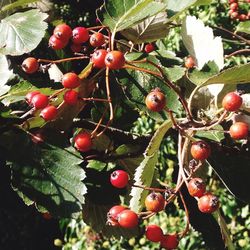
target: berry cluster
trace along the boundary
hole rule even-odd
[[[241,13],[240,8],[238,1],[239,0],[228,0],[230,9],[229,12],[230,17],[233,19],[235,19],[241,21],[246,21],[250,19],[250,12],[246,13]],[[246,1],[249,3],[250,3],[250,1]]]

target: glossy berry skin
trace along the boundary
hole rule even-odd
[[[62,84],[64,87],[65,88],[72,89],[76,88],[80,86],[80,79],[77,74],[73,73],[74,72],[70,72],[65,74],[64,74],[62,78]]]
[[[161,228],[157,225],[148,225],[145,230],[145,234],[147,239],[153,242],[160,242],[163,236],[163,232]]]
[[[194,59],[190,56],[188,56],[185,60],[185,67],[188,69],[194,68],[196,64],[195,63]]]
[[[59,39],[54,35],[52,35],[49,40],[49,47],[50,47],[55,50],[59,50],[64,48],[64,46],[65,48],[68,42],[68,40],[65,40]]]
[[[145,206],[148,211],[154,212],[158,212],[163,210],[165,206],[165,200],[162,194],[160,193],[151,192],[146,198],[145,201]]]
[[[201,160],[201,161],[205,160],[209,157],[211,153],[211,149],[209,145],[209,144],[204,141],[196,141],[198,142],[194,142],[191,147],[191,153],[192,157],[196,160]]]
[[[55,119],[55,118],[57,114],[57,108],[55,106],[51,105],[48,106],[43,109],[42,110],[40,114],[41,117],[46,121],[50,121],[54,119]]]
[[[91,46],[95,47],[99,47],[103,45],[105,42],[105,38],[103,34],[98,32],[93,34],[90,37],[90,41],[89,41],[91,45]]]
[[[145,49],[144,49],[146,53],[150,53],[154,51],[155,49],[154,45],[151,43],[149,43],[145,45]]]
[[[57,38],[66,41],[64,40],[68,40],[70,39],[72,35],[72,31],[71,27],[64,23],[62,24],[60,24],[56,26],[53,32],[53,33]]]
[[[218,199],[217,196],[214,195],[210,193],[207,193],[198,199],[198,207],[201,212],[206,213],[212,213],[218,209],[220,204]]]
[[[161,242],[161,247],[167,249],[167,250],[176,249],[178,246],[179,242],[178,235],[176,234],[167,234],[163,236]]]
[[[25,98],[27,103],[30,105],[34,96],[38,94],[40,94],[40,92],[38,91],[34,91],[27,93],[27,94]]]
[[[73,35],[72,39],[73,43],[78,44],[84,43],[84,42],[88,41],[89,37],[89,31],[84,27],[77,27],[73,29],[72,34]]]
[[[204,195],[204,194],[206,190],[206,185],[202,179],[200,178],[194,178],[190,180],[187,187],[188,189],[189,194],[194,197],[198,197],[198,198]]]
[[[109,211],[107,215],[108,219],[109,219],[113,220],[118,221],[118,215],[123,211],[127,209],[126,207],[119,205],[115,205],[117,206],[113,206]]]
[[[48,104],[49,103],[49,99],[46,95],[42,94],[37,94],[32,98],[31,103],[34,107],[36,109],[41,109],[45,108]]]
[[[117,188],[122,188],[126,187],[126,184],[127,186],[129,180],[129,176],[127,172],[123,170],[117,170],[113,172],[112,172],[110,176],[110,181],[113,186]]]
[[[234,140],[246,139],[248,137],[249,127],[247,123],[243,122],[237,122],[232,125],[231,126],[229,130],[229,131],[231,138],[236,139]]]
[[[138,224],[138,215],[134,212],[131,210],[127,209],[122,211],[121,211],[118,216],[118,222],[121,227],[130,229],[136,227]]]
[[[115,70],[120,69],[124,66],[125,62],[125,58],[123,53],[120,51],[115,50],[113,51],[108,52],[105,58],[105,65],[110,69]]]
[[[166,99],[164,93],[163,93],[158,89],[154,89],[156,90],[152,90],[147,96],[145,100],[145,103],[147,107],[150,111],[157,112],[159,112],[163,110],[166,105]]]
[[[105,62],[105,58],[108,52],[106,51],[108,50],[100,49],[98,50],[96,50],[93,54],[91,59],[94,65],[94,67],[99,68],[104,68],[106,67]]]
[[[33,74],[34,73],[38,70],[39,66],[39,64],[36,58],[32,57],[29,57],[27,58],[23,61],[22,66],[23,71],[29,74]]]
[[[90,150],[92,148],[92,144],[91,135],[89,133],[85,132],[82,132],[80,133],[74,137],[74,145],[77,149],[78,150],[82,152],[86,152]]]
[[[230,4],[230,9],[235,11],[236,10],[238,9],[238,3],[235,2]]]
[[[77,92],[74,90],[69,90],[67,91],[66,91],[64,95],[64,99],[65,103],[67,103],[69,105],[75,105],[77,103],[78,99],[78,92]]]
[[[234,92],[229,92],[231,93],[226,94],[223,99],[222,102],[222,106],[225,110],[230,111],[237,111],[241,106],[243,101],[241,96],[238,94]]]

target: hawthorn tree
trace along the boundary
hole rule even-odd
[[[247,62],[233,67],[228,62],[232,56],[249,52],[250,15],[244,9],[238,1],[229,1],[230,9],[228,19],[233,18],[239,23],[234,29],[236,33],[223,27],[213,27],[240,42],[240,48],[225,56],[222,38],[214,35],[213,30],[194,16],[185,14],[191,7],[210,4],[212,1],[199,1],[107,0],[96,11],[98,25],[89,27],[70,27],[67,23],[53,24],[48,31],[48,16],[45,11],[30,5],[33,1],[17,1],[3,6],[1,12],[0,67],[0,112],[0,151],[11,172],[11,186],[28,206],[34,205],[39,212],[58,218],[77,218],[82,212],[82,220],[107,237],[112,235],[130,237],[144,233],[149,241],[158,242],[163,249],[175,249],[190,230],[190,224],[195,228],[199,228],[194,216],[199,216],[202,224],[207,221],[210,229],[215,229],[221,242],[229,249],[235,249],[220,208],[220,202],[210,186],[215,172],[228,191],[247,204],[250,198],[246,191],[249,187],[249,96],[246,85],[250,82],[250,66]],[[145,228],[142,221],[164,212],[176,200],[185,212],[185,228],[177,232],[163,232],[161,225],[149,224]],[[171,182],[160,177],[159,162],[165,160],[158,156],[160,149],[166,142],[169,137],[177,146],[177,156],[175,172]],[[181,57],[168,50],[166,42],[170,33],[177,28],[188,56]],[[140,115],[146,117],[155,124],[151,134],[136,133],[135,128]],[[49,45],[45,53],[43,46],[44,42]]]

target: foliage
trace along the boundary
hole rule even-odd
[[[144,227],[150,223],[160,224],[165,234],[178,232],[180,239],[179,249],[221,249],[226,245],[228,249],[247,249],[249,242],[249,192],[249,144],[248,139],[235,141],[226,133],[239,112],[249,119],[249,112],[243,107],[230,113],[224,110],[221,104],[223,96],[230,91],[249,89],[250,78],[248,58],[241,56],[249,51],[249,21],[239,23],[226,15],[227,1],[187,0],[183,1],[123,0],[105,0],[102,4],[95,6],[98,24],[87,31],[91,34],[99,30],[105,35],[104,49],[119,50],[124,53],[126,62],[119,69],[96,68],[91,60],[94,50],[87,42],[81,45],[79,58],[70,49],[71,42],[62,50],[45,50],[52,28],[75,15],[77,20],[66,22],[73,26],[84,25],[94,26],[95,16],[93,11],[86,9],[84,18],[79,8],[75,14],[66,1],[55,1],[56,15],[49,18],[45,11],[54,11],[51,4],[48,9],[41,8],[40,1],[16,1],[6,2],[1,10],[0,65],[0,132],[0,151],[6,165],[11,171],[10,184],[27,206],[35,205],[39,212],[48,212],[55,218],[75,218],[61,220],[61,227],[65,232],[65,238],[54,242],[57,246],[63,245],[63,249],[158,249],[159,245],[148,242],[144,235]],[[184,183],[196,175],[206,180],[209,190],[219,197],[221,204],[220,214],[204,215],[198,209],[196,200],[189,195]],[[124,204],[139,215],[141,224],[133,229],[115,228],[107,225],[107,213],[111,207],[118,204]],[[163,190],[167,204],[165,210],[142,222],[145,210],[144,201],[150,190]],[[25,100],[26,95],[33,91],[38,91],[48,97],[49,104],[57,107],[55,116],[50,120],[43,119],[42,113]],[[70,70],[78,73],[80,86],[76,88],[78,95],[74,106],[67,104],[65,98],[66,89],[60,83],[62,75]],[[193,163],[189,150],[192,141],[205,140],[211,147],[211,155],[206,161]],[[166,107],[159,112],[151,111],[145,104],[145,98],[150,91],[158,88],[166,95]],[[131,178],[125,189],[114,189],[109,180],[111,172],[117,169],[125,169]],[[38,58],[39,71],[31,75],[25,74],[19,65],[28,52]],[[92,150],[79,152],[73,140],[81,130],[91,135]],[[185,58],[189,53],[194,59],[195,67],[190,69],[185,66]],[[145,43],[154,42],[155,50],[145,54]],[[249,3],[241,3],[243,10]],[[187,235],[190,222],[191,233]]]

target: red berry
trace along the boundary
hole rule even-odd
[[[25,98],[27,103],[30,105],[32,101],[32,98],[36,95],[41,93],[38,91],[34,91],[27,93],[27,94]]]
[[[46,213],[42,213],[42,215],[44,219],[48,220],[52,219],[52,217],[50,213],[48,212],[44,212]]]
[[[161,243],[161,247],[167,249],[167,250],[176,249],[178,246],[179,242],[178,235],[176,234],[167,234],[162,237]]]
[[[98,49],[100,50],[96,50],[93,54],[91,59],[94,65],[94,67],[99,68],[104,68],[106,67],[105,62],[105,58],[108,52],[107,51],[103,49]]]
[[[78,92],[77,92],[74,90],[69,90],[67,91],[66,91],[64,95],[64,99],[65,103],[69,104],[70,105],[75,105],[77,103],[78,99]]]
[[[234,92],[229,92],[231,93],[226,94],[222,101],[222,105],[225,110],[230,111],[237,111],[241,106],[243,101],[241,96],[238,94]]]
[[[73,73],[74,72],[71,72],[64,74],[62,78],[62,84],[65,88],[72,89],[79,87],[81,82],[80,79],[77,74]]]
[[[203,196],[206,190],[206,185],[202,179],[200,178],[194,178],[190,180],[187,187],[190,195],[194,197],[199,197]]]
[[[220,204],[218,199],[217,196],[214,195],[210,193],[207,193],[198,199],[198,207],[201,212],[206,213],[212,213],[218,209]]]
[[[89,37],[89,31],[84,27],[78,27],[74,28],[72,32],[73,34],[73,35],[72,39],[73,43],[78,44],[84,43],[84,42],[88,41]]]
[[[85,132],[82,132],[80,133],[74,137],[75,146],[79,151],[84,152],[89,151],[91,149],[92,145],[91,135],[89,133]]]
[[[90,37],[90,44],[94,47],[98,47],[102,46],[105,42],[105,38],[103,34],[98,32],[93,34]]]
[[[228,0],[229,4],[234,3],[236,2],[237,4],[238,0]]]
[[[75,43],[71,44],[70,49],[71,47],[72,52],[77,53],[81,52],[82,48],[82,45],[80,44],[73,44]]]
[[[64,23],[62,24],[60,24],[56,26],[53,32],[53,33],[57,38],[66,41],[64,40],[68,40],[70,39],[72,35],[72,31],[71,27]]]
[[[156,90],[152,90],[147,96],[145,100],[145,103],[148,109],[155,112],[159,112],[163,110],[166,104],[166,99],[164,94],[158,89],[154,89]]]
[[[55,119],[55,118],[57,114],[57,108],[55,106],[51,105],[50,105],[46,107],[41,111],[40,116],[46,121],[50,121],[54,119]]]
[[[236,139],[234,140],[246,139],[248,136],[249,127],[247,123],[243,122],[238,122],[234,123],[230,128],[229,131],[231,138]]]
[[[138,217],[136,213],[128,209],[121,211],[118,216],[118,222],[121,227],[126,228],[130,228],[128,229],[136,227],[138,224]]]
[[[211,153],[211,149],[209,145],[204,141],[196,141],[198,142],[194,142],[191,147],[191,153],[192,157],[196,160],[201,160],[201,161],[205,160],[209,157]]]
[[[238,19],[239,15],[237,11],[236,13],[235,11],[231,13],[231,18],[234,19]]]
[[[185,60],[185,66],[187,69],[191,69],[191,68],[195,67],[196,64],[193,58],[194,57],[188,56]]]
[[[110,181],[113,186],[117,188],[122,188],[126,187],[126,184],[127,186],[129,180],[129,176],[127,172],[123,170],[117,170],[113,172],[112,172],[110,176]]]
[[[156,212],[162,211],[164,209],[165,205],[165,200],[162,194],[161,193],[157,193],[153,192],[146,197],[145,202],[146,209],[149,211]]]
[[[145,52],[148,53],[149,53],[155,50],[155,48],[153,44],[151,43],[147,44],[145,46]]]
[[[235,2],[230,4],[230,9],[235,11],[236,10],[238,9],[238,3]]]
[[[109,219],[116,221],[118,220],[118,215],[123,211],[128,208],[125,207],[120,205],[115,205],[117,206],[113,206],[109,211],[107,215],[109,221]]]
[[[246,21],[248,19],[247,15],[243,14],[240,14],[239,16],[239,20],[242,21]]]
[[[48,104],[49,103],[49,99],[46,95],[42,94],[38,94],[34,95],[31,101],[31,102],[35,109],[41,109],[45,108]]]
[[[105,64],[108,68],[116,70],[114,69],[120,69],[124,66],[125,62],[125,58],[123,53],[121,51],[117,51],[116,50],[108,52],[105,58]]]
[[[38,69],[39,68],[39,64],[36,58],[33,57],[29,57],[27,58],[23,61],[22,66],[23,71],[29,74],[35,73]]]
[[[155,225],[150,225],[146,227],[145,234],[147,239],[153,242],[160,242],[163,236],[163,232],[161,228],[159,226]]]
[[[65,48],[68,42],[67,40],[58,39],[55,35],[52,35],[49,40],[49,47],[50,47],[55,50],[59,50],[64,48],[64,46]]]

